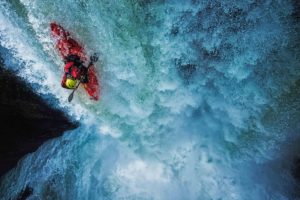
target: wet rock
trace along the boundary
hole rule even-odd
[[[299,183],[300,183],[300,157],[296,157],[294,160],[294,161],[293,165],[294,163],[292,170],[292,174],[295,180]]]
[[[17,196],[16,200],[25,200],[32,195],[33,191],[33,189],[31,187],[27,186],[18,194],[18,198]]]
[[[75,128],[77,127],[76,123],[72,122],[60,111],[53,109],[29,88],[24,81],[17,77],[11,72],[3,68],[0,62],[0,139],[0,176],[1,176],[16,165],[19,159],[20,159],[27,154],[35,151],[42,144],[49,139],[61,136],[64,131]]]

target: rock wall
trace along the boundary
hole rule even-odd
[[[3,63],[0,63],[0,141],[0,176],[1,176],[16,165],[19,159],[28,153],[33,152],[42,144],[47,140],[52,138],[61,136],[65,130],[73,129],[77,127],[76,123],[71,122],[62,112],[54,109],[48,105],[26,85],[26,83],[9,71],[3,68]]]

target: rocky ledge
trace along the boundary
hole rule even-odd
[[[52,108],[46,103],[27,86],[25,82],[15,75],[2,67],[0,62],[0,138],[0,177],[17,164],[18,160],[27,154],[33,152],[42,144],[49,139],[60,136],[67,130],[73,129],[77,127],[76,123],[71,122],[62,112]]]

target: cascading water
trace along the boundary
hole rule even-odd
[[[27,185],[33,188],[33,194],[27,199],[87,199],[231,199],[299,199],[299,187],[291,175],[292,161],[300,152],[296,145],[300,139],[299,130],[300,107],[299,94],[300,57],[299,30],[297,1],[287,0],[260,0],[233,1],[221,0],[191,1],[162,0],[151,1],[127,0],[51,0],[1,0],[0,5],[0,45],[14,56],[5,56],[7,66],[22,75],[36,91],[44,96],[54,96],[56,100],[50,102],[54,106],[64,110],[73,118],[82,121],[81,126],[75,130],[66,132],[62,137],[47,142],[34,153],[28,155],[1,180],[0,189],[1,199],[12,199]],[[71,104],[66,103],[69,92],[59,87],[63,64],[51,41],[49,24],[52,20],[58,22],[85,46],[88,53],[98,52],[102,55],[97,65],[101,83],[101,100],[97,102],[90,101],[82,89]],[[53,98],[44,98],[47,102]]]

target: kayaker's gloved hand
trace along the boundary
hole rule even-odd
[[[86,74],[82,76],[80,81],[82,82],[80,83],[88,83],[88,74]]]
[[[90,58],[90,62],[94,62],[93,63],[98,61],[98,56],[95,52]]]

